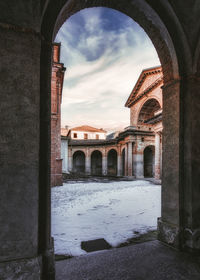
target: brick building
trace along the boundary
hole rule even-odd
[[[126,103],[125,106],[130,108],[130,126],[126,128],[122,131],[106,138],[105,133],[102,129],[93,128],[86,126],[73,128],[69,130],[67,137],[62,136],[62,146],[68,149],[63,154],[64,162],[68,156],[68,171],[74,173],[105,176],[109,175],[116,176],[125,176],[137,178],[152,177],[161,178],[162,138],[162,94],[163,76],[161,66],[143,70]]]
[[[61,147],[61,141],[60,137],[61,127],[61,108],[62,96],[63,82],[65,71],[64,65],[60,61],[60,43],[53,43],[53,62],[52,69],[51,92],[51,186],[62,185],[62,170]]]

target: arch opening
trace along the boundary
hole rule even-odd
[[[91,155],[91,174],[95,176],[99,176],[100,175],[101,177],[102,173],[102,154],[101,152],[96,150],[97,151],[93,151]]]
[[[161,109],[161,107],[159,103],[156,99],[152,98],[148,100],[147,100],[143,105],[140,111],[138,118],[138,125],[141,125],[147,123],[148,120],[150,120],[156,116],[156,114],[158,114]]]
[[[151,38],[152,39],[155,46],[157,46],[156,49],[158,51],[162,66],[163,66],[164,78],[165,81],[168,81],[174,77],[175,77],[178,72],[177,70],[176,59],[175,57],[175,60],[171,59],[174,55],[173,53],[171,57],[170,51],[168,52],[167,48],[169,43],[170,46],[171,42],[171,41],[167,43],[165,42],[166,37],[163,35],[163,39],[162,41],[159,35],[156,39],[156,34],[160,33],[161,35],[163,33],[155,29],[155,25],[153,29],[152,34],[150,30],[152,26],[147,27],[149,25],[148,24],[152,21],[147,18],[145,20],[145,13],[141,15],[141,11],[138,13],[140,14],[137,18],[137,16],[133,11],[133,15],[129,15],[128,9],[123,10],[123,4],[121,10],[119,6],[119,11],[122,11],[130,16],[142,25],[145,26],[147,28],[144,28],[147,33]],[[92,155],[91,157],[92,175],[98,175],[102,174],[102,153],[101,155],[97,155],[97,151],[95,151]],[[122,164],[123,168],[122,169],[123,175],[125,175],[125,148],[122,153],[123,157],[122,158]],[[87,1],[87,5],[91,5],[90,7],[92,7],[92,2],[93,1]],[[141,21],[147,22],[143,25]],[[152,150],[149,154],[154,154]],[[71,12],[69,16],[75,12]],[[99,162],[99,166],[97,165],[97,161]],[[78,10],[82,9],[84,9],[79,7]],[[172,47],[172,54],[173,52],[173,45]],[[101,1],[97,2],[101,4]],[[101,165],[100,162],[100,157],[101,159]],[[150,156],[148,157],[146,158],[150,158]],[[64,17],[67,18],[67,16]],[[159,46],[160,43],[160,48]]]
[[[73,172],[75,173],[84,174],[85,172],[85,156],[84,152],[80,151],[76,151],[73,155]]]
[[[116,176],[117,174],[117,154],[116,150],[113,149],[108,152],[107,165],[108,175],[112,176]]]
[[[152,146],[147,146],[144,150],[144,177],[148,177],[151,178],[155,176],[155,147],[151,145]]]

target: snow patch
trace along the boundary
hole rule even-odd
[[[114,247],[136,235],[134,232],[144,233],[150,230],[156,229],[157,225],[157,219],[161,214],[161,186],[153,184],[147,181],[138,180],[140,181],[125,181],[104,183],[94,182],[74,183],[70,184],[66,183],[63,186],[52,188],[52,234],[54,238],[56,254],[66,254],[75,256],[87,253],[80,248],[81,241],[86,241],[101,238],[103,238]]]

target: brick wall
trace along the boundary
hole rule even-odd
[[[63,85],[63,81],[65,70],[64,65],[60,61],[60,44],[56,43],[53,46],[53,63],[52,68],[51,91],[51,186],[62,185],[62,169],[61,148],[61,107],[62,93]]]

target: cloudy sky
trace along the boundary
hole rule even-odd
[[[129,125],[129,110],[124,105],[132,90],[142,69],[159,65],[160,63],[156,52],[150,40],[142,28],[130,18],[120,12],[106,8],[90,8],[77,13],[69,18],[63,25],[59,31],[55,41],[62,43],[61,52],[61,60],[67,69],[64,83],[62,105],[62,126],[68,125],[71,127],[84,124],[106,129],[110,131],[121,129]]]

